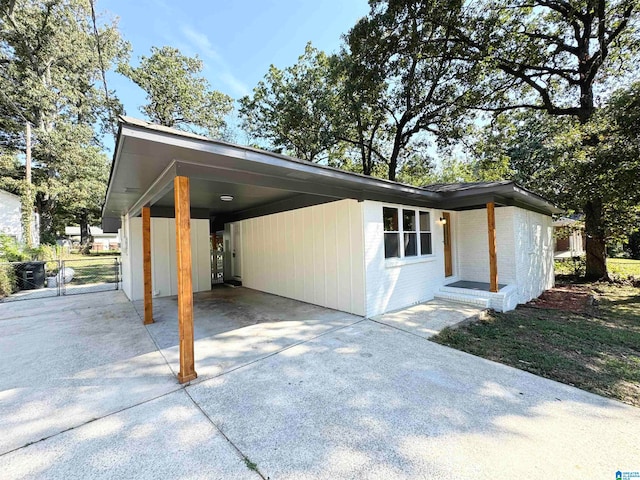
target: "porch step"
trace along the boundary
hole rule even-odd
[[[458,303],[471,305],[478,306],[484,308],[489,308],[490,304],[490,299],[485,297],[463,293],[453,292],[443,290],[435,293],[434,298],[440,299]]]

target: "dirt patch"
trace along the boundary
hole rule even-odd
[[[594,303],[594,296],[590,287],[586,285],[560,285],[544,292],[540,297],[529,302],[527,306],[536,308],[553,309],[573,312],[578,313],[585,313],[590,311]]]

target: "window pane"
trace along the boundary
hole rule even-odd
[[[412,256],[417,256],[417,233],[404,233],[404,251],[405,257]]]
[[[420,230],[420,231],[424,231],[429,232],[430,230],[430,216],[429,212],[419,212]]]
[[[385,207],[383,209],[383,215],[384,231],[399,231],[398,224],[398,209]]]
[[[403,210],[403,231],[416,231],[415,211],[411,210]]]
[[[399,233],[384,233],[385,249],[385,258],[399,257]]]
[[[421,255],[427,255],[432,254],[431,238],[431,234],[429,233],[421,233],[420,236],[421,251]]]

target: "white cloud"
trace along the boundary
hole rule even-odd
[[[219,80],[230,88],[233,93],[238,96],[243,96],[249,94],[250,90],[243,82],[234,76],[224,58],[216,50],[209,39],[206,34],[198,31],[187,25],[183,25],[181,30],[192,48],[206,59],[210,60],[214,65],[214,69]]]

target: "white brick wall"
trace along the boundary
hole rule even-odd
[[[516,246],[516,259],[515,263],[517,271],[518,303],[525,303],[532,299],[537,297],[545,290],[551,288],[554,284],[554,265],[553,256],[554,252],[552,219],[548,216],[514,207],[514,225]]]
[[[372,316],[432,299],[435,293],[443,284],[455,281],[458,277],[448,277],[445,283],[444,267],[443,228],[438,221],[441,215],[441,210],[428,210],[431,215],[432,241],[433,255],[429,257],[415,257],[411,259],[385,259],[384,252],[383,206],[403,207],[399,205],[384,204],[379,202],[363,201],[366,278],[366,316]],[[452,226],[455,234],[456,212],[451,212]],[[454,254],[454,274],[456,269],[455,252]]]
[[[456,240],[458,244],[459,261],[459,275],[461,279],[469,281],[489,282],[488,228],[487,223],[487,209],[478,209],[459,212],[457,218],[458,226]],[[496,242],[498,266],[498,278],[500,284],[511,284],[516,283],[516,274],[514,228],[514,210],[521,210],[514,207],[496,207],[495,211],[496,221]]]
[[[553,251],[552,220],[550,216],[528,211],[517,207],[496,207],[496,235],[498,266],[498,280],[500,284],[515,285],[517,289],[517,303],[524,303],[538,296],[545,290],[553,286],[554,277],[553,266]],[[458,233],[457,237],[459,257],[459,277],[464,280],[489,282],[487,218],[485,209],[460,212],[458,216]]]
[[[446,278],[444,272],[443,229],[438,221],[442,211],[431,209],[433,257],[403,261],[384,259],[384,234],[382,220],[382,208],[386,205],[378,202],[364,202],[366,293],[367,317],[432,299],[437,291],[444,285],[460,280],[489,282],[489,268],[487,214],[486,209],[451,212],[451,223],[453,243],[453,260],[454,276]],[[499,283],[509,285],[508,294],[500,295],[500,303],[491,306],[501,309],[512,309],[518,303],[524,303],[537,296],[553,284],[553,259],[551,217],[531,212],[515,207],[496,207],[496,235]]]

